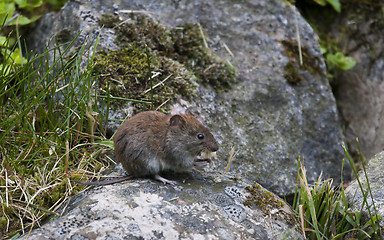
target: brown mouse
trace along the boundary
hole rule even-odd
[[[88,185],[105,185],[139,177],[151,177],[164,183],[173,184],[177,182],[163,178],[159,174],[164,171],[169,170],[180,172],[188,170],[195,166],[203,166],[212,161],[208,158],[199,159],[200,153],[209,153],[218,151],[218,144],[211,132],[190,113],[183,114],[169,115],[156,111],[146,111],[140,113],[125,121],[118,129],[114,137],[115,154],[119,162],[121,162],[128,175],[120,178],[98,182],[79,182]]]

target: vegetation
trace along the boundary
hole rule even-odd
[[[21,64],[10,64],[8,70],[1,71],[0,90],[0,154],[1,163],[0,172],[0,235],[2,239],[17,235],[20,230],[24,231],[32,227],[37,226],[50,214],[57,214],[58,210],[69,197],[80,190],[69,181],[69,177],[78,178],[83,175],[95,175],[111,163],[107,154],[113,147],[105,136],[105,121],[108,117],[97,110],[104,107],[107,101],[98,101],[97,96],[94,91],[94,52],[89,52],[90,46],[96,47],[98,41],[91,43],[86,43],[74,53],[70,55],[68,50],[73,42],[66,48],[60,45],[52,49],[47,49],[43,54],[35,56],[26,56],[26,61]],[[80,69],[80,63],[85,59],[87,63],[86,69]],[[6,56],[2,62],[14,60],[10,57]],[[53,61],[48,60],[53,56]]]
[[[4,74],[9,74],[11,69],[10,64],[22,65],[27,61],[23,56],[21,50],[21,44],[17,40],[19,37],[19,30],[18,26],[24,26],[34,22],[40,18],[41,14],[50,10],[55,10],[60,9],[62,5],[67,1],[65,0],[36,0],[32,1],[24,0],[11,0],[7,1],[0,1],[0,24],[1,28],[0,33],[0,63],[0,71]],[[18,47],[14,47],[15,43],[18,43]]]
[[[324,54],[326,58],[326,62],[328,69],[328,73],[329,71],[328,77],[332,78],[334,76],[331,74],[330,73],[338,69],[344,70],[348,70],[352,68],[356,65],[356,60],[355,60],[351,57],[343,56],[345,55],[341,52],[337,51],[335,54],[331,53],[327,53],[327,50],[323,50],[323,54]]]
[[[342,48],[340,42],[343,37],[339,37],[339,39],[333,39],[329,33],[335,18],[335,17],[341,13],[341,9],[342,3],[338,0],[294,0],[290,3],[297,5],[296,6],[301,12],[304,17],[311,25],[320,38],[319,41],[324,58],[327,66],[327,76],[333,84],[334,78],[337,78],[339,73],[351,69],[356,65],[356,61],[351,57],[347,56],[346,50]],[[345,5],[349,6],[348,2],[343,2],[343,6]],[[345,30],[344,26],[339,28],[344,30]]]
[[[328,5],[332,6],[333,10],[339,13],[341,12],[341,4],[339,0],[303,0],[309,2],[316,5],[319,5],[323,7]],[[299,0],[288,0],[290,3],[295,4],[297,2],[299,2]]]
[[[122,49],[130,49],[134,48],[139,49],[148,49],[153,57],[154,63],[165,65],[165,69],[170,69],[166,66],[173,65],[175,62],[184,66],[186,70],[193,74],[196,81],[206,85],[212,86],[215,90],[220,91],[230,89],[232,84],[237,81],[235,68],[228,62],[221,59],[212,52],[206,45],[206,36],[201,26],[197,24],[183,24],[172,29],[168,29],[157,23],[154,20],[143,15],[135,14],[130,16],[131,22],[119,21],[115,16],[107,15],[103,15],[99,23],[105,27],[111,27],[115,28],[118,41],[114,42]],[[178,77],[172,76],[168,81]],[[192,77],[185,76],[189,79]],[[188,89],[183,89],[184,92]],[[176,66],[177,69],[181,68]]]
[[[189,97],[193,95],[197,87],[195,75],[178,62],[161,56],[152,51],[145,52],[145,49],[132,44],[121,50],[113,51],[99,51],[95,59],[98,76],[98,84],[100,92],[109,92],[111,96],[116,96],[128,99],[148,99],[154,106],[161,106],[160,110],[166,110],[168,105],[163,104],[168,102],[172,102],[175,96],[182,95],[187,101]],[[151,106],[144,101],[135,105],[135,111],[147,110]],[[124,103],[118,98],[111,98],[111,104],[121,108]],[[148,75],[150,71],[153,75]],[[147,69],[150,65],[151,70]]]
[[[316,3],[322,6],[327,6],[325,5],[330,4],[336,12],[340,13],[341,11],[341,5],[339,0],[312,0]]]
[[[320,176],[313,186],[310,186],[307,181],[305,168],[299,158],[298,169],[298,182],[301,189],[296,191],[293,207],[300,221],[303,234],[307,239],[333,239],[344,239],[344,237],[349,237],[346,239],[383,239],[383,234],[377,221],[382,217],[375,212],[369,212],[369,220],[363,222],[362,212],[363,208],[370,210],[367,199],[371,194],[368,189],[367,193],[359,183],[362,192],[364,197],[364,203],[360,211],[352,211],[350,207],[344,191],[343,181],[338,187],[332,186],[332,180],[330,179],[323,181]],[[357,179],[357,172],[353,166],[353,162],[345,146],[343,146],[344,151]]]
[[[284,68],[285,73],[284,76],[287,81],[291,84],[296,84],[303,80],[303,78],[299,70],[303,69],[304,70],[308,71],[312,74],[316,75],[317,74],[323,74],[323,70],[318,66],[318,61],[321,61],[321,59],[317,57],[312,56],[309,51],[306,47],[300,47],[300,53],[299,50],[297,41],[293,41],[283,40],[282,43],[285,48],[285,53],[289,60],[289,61]],[[301,61],[299,56],[303,56]]]
[[[159,106],[159,110],[168,111],[167,107],[178,96],[183,96],[184,100],[189,100],[194,95],[197,88],[197,82],[205,85],[209,85],[219,92],[230,88],[232,84],[236,82],[236,73],[234,67],[211,52],[205,43],[205,35],[200,25],[196,24],[184,24],[172,29],[168,29],[150,18],[142,14],[130,14],[130,21],[123,21],[117,16],[109,14],[103,14],[98,22],[103,28],[113,28],[116,33],[115,43],[121,50],[116,51],[104,50],[98,52],[95,60],[97,65],[99,89],[104,92],[109,91],[112,96],[123,97],[129,99],[151,99],[152,104]],[[134,111],[145,110],[150,106],[146,104],[135,104]],[[124,104],[118,98],[111,98],[112,106]],[[154,91],[149,91],[151,83]],[[148,75],[149,71],[155,73]],[[151,71],[147,67],[151,66]]]

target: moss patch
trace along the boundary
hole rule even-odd
[[[265,214],[269,214],[271,210],[278,208],[276,209],[278,209],[283,207],[285,203],[282,201],[277,200],[276,196],[272,193],[264,189],[258,184],[255,183],[253,186],[247,186],[246,189],[251,194],[244,203],[245,206],[249,207],[256,206],[260,208]]]
[[[99,20],[98,18],[98,21],[99,25],[108,28],[112,28],[116,26],[117,26],[118,23],[121,22],[118,15],[110,14],[103,14]]]
[[[296,219],[288,204],[281,199],[280,200],[277,196],[263,188],[262,186],[255,182],[253,186],[247,186],[245,189],[251,194],[247,198],[243,203],[246,206],[250,208],[258,208],[266,215],[274,217],[276,219],[284,221],[290,224],[296,224]]]
[[[181,95],[185,99],[192,95],[197,86],[195,82],[195,76],[178,63],[167,58],[150,53],[147,55],[144,48],[132,45],[121,50],[107,52],[101,51],[95,59],[97,64],[95,69],[98,69],[99,81],[99,89],[103,92],[109,91],[112,96],[117,96],[132,99],[149,101],[152,99],[150,75],[148,69],[148,59],[149,57],[152,74],[153,100],[154,106],[159,106],[163,103]],[[141,103],[136,105],[137,110],[147,110],[150,105]],[[112,99],[112,103],[123,103],[120,101],[116,101]]]
[[[123,49],[121,53],[115,52],[101,52],[97,60],[104,68],[100,73],[110,76],[117,81],[110,81],[111,91],[116,96],[122,96],[131,98],[150,99],[148,94],[143,94],[143,92],[150,87],[148,71],[147,59],[145,53],[146,47],[149,51],[151,56],[151,65],[152,71],[161,73],[154,83],[154,85],[169,77],[155,93],[155,105],[160,104],[168,99],[172,99],[176,96],[181,95],[186,98],[191,95],[196,88],[195,81],[210,85],[219,91],[230,88],[232,84],[236,82],[236,73],[235,68],[225,61],[219,58],[204,46],[203,36],[198,25],[186,24],[172,29],[168,29],[152,20],[152,19],[140,14],[131,14],[129,20],[122,22],[117,20],[115,16],[105,15],[100,19],[99,23],[107,27],[114,27],[117,36],[116,44]],[[101,87],[105,89],[105,84],[108,79],[102,77]]]
[[[72,40],[71,34],[69,29],[64,29],[60,31],[56,34],[56,39],[58,42],[59,43],[66,43]]]
[[[299,71],[304,70],[308,71],[312,74],[318,74],[323,75],[323,71],[319,66],[320,59],[311,55],[306,47],[301,46],[301,51],[303,63],[302,66],[300,63],[298,45],[297,41],[293,40],[289,41],[287,40],[283,40],[282,43],[285,48],[285,52],[289,59],[289,61],[284,68],[285,72],[284,76],[289,83],[295,84],[303,80],[303,78]]]
[[[173,43],[173,51],[171,55],[172,58],[186,65],[187,68],[193,71],[202,82],[213,86],[219,90],[230,88],[232,84],[236,82],[236,73],[235,68],[225,61],[219,58],[204,46],[204,40],[198,25],[189,24],[185,24],[176,28],[171,31]]]

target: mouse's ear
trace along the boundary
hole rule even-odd
[[[183,117],[179,115],[173,115],[170,120],[170,126],[181,126],[185,124],[185,121]]]

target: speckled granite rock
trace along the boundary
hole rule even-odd
[[[364,192],[367,192],[368,187],[367,180],[368,177],[369,182],[369,186],[371,190],[374,204],[376,208],[374,209],[371,197],[369,193],[366,199],[367,203],[363,207],[362,206],[364,200],[362,192],[357,181],[358,180],[353,180],[346,190],[345,193],[351,205],[351,211],[360,211],[362,208],[363,217],[362,224],[368,221],[369,217],[367,204],[368,204],[371,212],[373,216],[378,215],[384,216],[384,193],[383,189],[384,181],[384,152],[381,152],[373,157],[366,168],[367,172],[367,176],[361,171],[359,174],[359,179],[362,185]],[[381,228],[381,232],[384,233],[384,219],[380,217],[379,222]],[[376,209],[377,213],[375,214],[375,209]]]
[[[123,183],[100,187],[95,187],[76,197],[69,206],[65,215],[54,220],[33,231],[27,239],[84,239],[184,239],[261,239],[265,240],[288,239],[304,239],[297,230],[298,226],[289,206],[281,199],[256,184],[248,187],[243,183],[235,182],[229,178],[218,174],[211,174],[205,175],[197,171],[173,176],[172,179],[179,181],[181,185],[175,186],[166,185],[148,179],[128,181]],[[268,198],[268,203],[260,201]],[[122,169],[118,166],[121,175]],[[26,239],[25,235],[20,239]]]
[[[200,23],[207,34],[207,45],[221,58],[228,61],[236,68],[238,82],[226,91],[218,92],[209,87],[200,86],[190,108],[201,117],[217,136],[222,146],[218,154],[217,170],[224,170],[232,145],[238,151],[231,168],[231,172],[251,182],[256,181],[279,195],[288,195],[293,193],[296,182],[297,159],[299,155],[304,158],[309,180],[314,182],[322,171],[324,176],[333,178],[338,182],[343,155],[341,147],[342,137],[334,99],[326,77],[325,67],[315,33],[293,7],[282,1],[245,1],[241,3],[235,3],[231,1],[167,1],[145,0],[119,1],[69,1],[59,13],[45,16],[40,22],[34,31],[35,36],[30,37],[31,48],[39,49],[52,35],[57,34],[67,40],[82,31],[79,37],[81,43],[89,34],[92,39],[100,34],[99,47],[105,49],[117,49],[115,28],[101,28],[97,21],[105,13],[115,13],[130,22],[130,10],[154,18],[170,29],[184,23]],[[129,105],[116,109],[111,109],[112,118],[125,118]],[[299,65],[296,24],[300,34],[301,46],[304,58],[303,65]],[[349,179],[350,170],[347,166],[344,171],[345,179]]]

